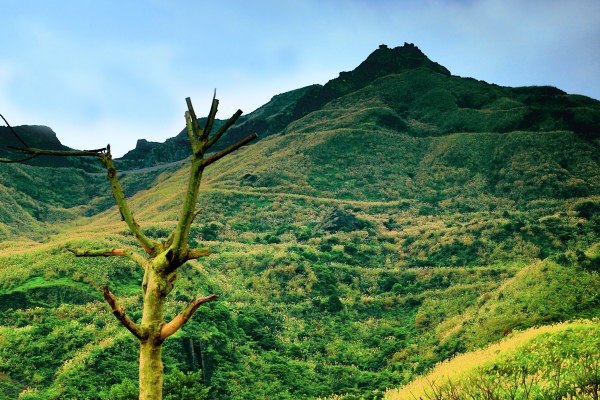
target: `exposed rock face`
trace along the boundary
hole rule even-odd
[[[56,133],[50,128],[46,126],[31,125],[15,126],[13,129],[17,134],[29,147],[42,148],[50,150],[68,150],[69,148],[61,144],[57,137]],[[6,146],[24,147],[24,146],[11,131],[8,127],[0,126],[0,141],[4,145],[0,147],[0,154],[7,150]]]
[[[137,160],[145,158],[151,150],[161,145],[161,143],[155,142],[151,142],[144,139],[138,139],[135,149],[131,150],[122,157],[122,159],[127,160]]]
[[[348,232],[359,230],[365,227],[365,223],[353,215],[337,208],[335,208],[324,218],[319,227],[326,231],[331,232],[343,231]]]

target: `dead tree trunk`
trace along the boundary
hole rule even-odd
[[[200,305],[218,298],[216,294],[197,298],[189,303],[175,318],[168,322],[164,321],[164,306],[166,298],[172,290],[177,277],[177,269],[187,261],[210,255],[209,248],[189,248],[188,241],[191,226],[198,213],[196,206],[199,194],[199,187],[204,169],[211,164],[255,139],[258,135],[254,134],[223,150],[205,158],[205,154],[237,119],[243,113],[239,110],[220,129],[210,136],[219,102],[214,97],[205,128],[200,128],[190,99],[186,98],[188,109],[185,115],[188,134],[192,149],[190,173],[187,190],[177,226],[164,242],[160,242],[146,236],[140,226],[135,220],[127,202],[116,172],[109,146],[105,149],[86,151],[53,151],[36,149],[27,147],[16,149],[28,155],[28,159],[42,155],[67,156],[94,156],[99,158],[106,168],[113,195],[124,221],[144,251],[143,255],[129,248],[107,249],[68,249],[78,257],[115,256],[127,257],[145,271],[142,283],[143,307],[142,319],[139,325],[129,319],[115,297],[106,286],[104,290],[104,297],[110,306],[114,315],[140,342],[139,376],[140,400],[162,400],[162,384],[163,368],[161,352],[164,340],[175,333],[189,320]]]

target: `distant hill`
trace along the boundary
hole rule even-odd
[[[358,126],[368,124],[415,136],[439,136],[461,132],[504,133],[514,131],[572,131],[587,141],[600,138],[600,101],[579,95],[570,95],[559,89],[550,86],[513,88],[500,86],[469,78],[454,76],[444,67],[432,61],[413,44],[406,43],[392,49],[383,44],[353,71],[344,72],[324,85],[312,85],[274,96],[270,101],[256,110],[239,118],[237,122],[228,132],[220,147],[225,147],[253,133],[262,138],[281,132],[305,132],[326,129]],[[123,169],[146,167],[181,160],[189,156],[187,136],[185,127],[178,135],[162,143],[149,142],[140,137],[135,148],[122,157],[119,166]],[[54,148],[64,148],[49,127],[17,127],[27,137],[39,137],[30,141]],[[46,159],[32,161],[33,165],[71,166],[79,161],[60,159]],[[20,145],[5,127],[0,127],[0,137],[13,145]],[[226,121],[225,115],[215,123],[215,130]],[[206,118],[199,118],[200,126],[204,125]],[[7,149],[0,149],[1,157]]]
[[[62,150],[60,151],[73,150],[68,147],[63,145],[59,140],[56,133],[50,128],[46,126],[28,125],[13,127],[14,131],[29,147],[51,150]],[[94,160],[79,158],[68,158],[60,157],[40,156],[25,162],[26,165],[61,167],[74,167],[83,169],[89,171],[98,171],[101,166]],[[28,156],[15,150],[9,148],[9,146],[22,148],[24,145],[7,126],[0,126],[0,158],[15,160],[26,158]]]

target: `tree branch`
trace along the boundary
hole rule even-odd
[[[172,335],[180,329],[193,315],[200,305],[217,299],[220,296],[213,294],[208,296],[196,299],[192,301],[170,322],[163,325],[161,329],[160,339],[163,340]]]
[[[107,150],[105,154],[102,154],[101,160],[108,172],[108,179],[111,184],[111,189],[116,202],[123,218],[132,233],[136,239],[141,245],[147,253],[153,255],[158,246],[157,242],[149,238],[144,234],[139,225],[135,220],[126,200],[124,193],[117,175],[110,151],[110,146],[107,146]]]
[[[103,152],[107,149],[102,149],[87,151],[81,151],[77,150],[69,151],[47,150],[32,148],[21,148],[12,146],[8,146],[9,148],[20,151],[20,152],[37,156],[41,155],[58,156],[88,156],[103,157]]]
[[[185,114],[186,124],[188,136],[189,137],[192,148],[192,152],[195,153],[198,147],[198,141],[193,126],[192,118],[188,110]]]
[[[14,160],[0,159],[0,163],[6,163],[4,164],[15,163],[21,163],[32,159],[38,156],[38,154],[37,154],[32,155],[32,156],[17,160]]]
[[[112,294],[107,286],[104,286],[103,290],[103,294],[105,299],[111,307],[113,314],[121,324],[127,328],[131,333],[139,339],[143,340],[147,339],[147,334],[143,332],[141,328],[127,317],[124,311],[113,294]]]
[[[200,133],[200,128],[198,124],[198,120],[196,115],[190,98],[186,98],[186,103],[188,107],[188,111],[190,116],[193,129],[194,137],[195,140],[198,141],[200,137],[201,131]]]
[[[202,161],[202,166],[205,167],[211,164],[243,146],[247,144],[259,136],[255,133],[237,143],[217,153],[206,159]]]
[[[75,256],[80,257],[102,257],[119,256],[126,257],[133,261],[143,268],[147,260],[142,256],[128,249],[116,248],[112,249],[94,250],[90,250],[70,249],[66,249],[75,255]]]
[[[197,210],[196,210],[193,215],[192,219],[192,223],[195,219],[203,210],[202,208],[201,208]]]
[[[197,259],[201,257],[209,256],[211,253],[209,249],[207,248],[196,248],[194,249],[189,249],[187,253],[187,260],[192,260]]]
[[[207,120],[206,124],[201,136],[200,140],[202,141],[206,141],[212,129],[217,111],[219,100],[216,99],[216,89],[215,91],[211,107]]]
[[[228,130],[242,114],[243,112],[239,110],[210,138],[206,143],[205,143],[203,147],[205,151],[207,150],[214,145],[219,138]]]

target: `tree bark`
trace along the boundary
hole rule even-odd
[[[140,342],[139,382],[140,391],[139,400],[162,400],[163,373],[162,352],[162,343],[157,343],[153,338]]]
[[[162,358],[162,345],[163,341],[160,337],[164,318],[164,304],[166,296],[172,288],[172,283],[167,282],[167,278],[158,271],[165,269],[166,258],[165,263],[150,262],[146,270],[145,277],[146,289],[144,295],[144,305],[141,326],[142,331],[148,332],[147,340],[140,340],[139,379],[140,393],[139,400],[162,400],[162,394],[163,367]]]

